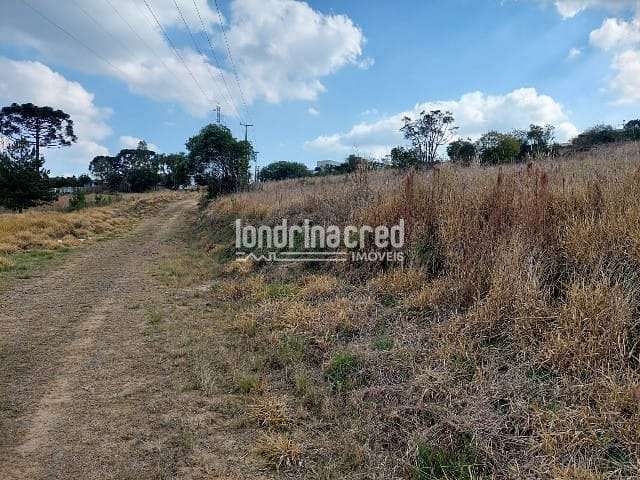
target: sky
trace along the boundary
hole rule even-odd
[[[414,116],[422,110],[441,109],[454,113],[460,136],[474,139],[491,130],[508,131],[534,124],[555,124],[557,140],[563,142],[595,124],[621,125],[623,121],[640,117],[640,0],[312,0],[197,0],[1,0],[0,5],[0,105],[28,102],[60,108],[71,115],[79,141],[70,148],[46,150],[46,166],[55,175],[82,174],[94,156],[112,154],[143,139],[157,152],[185,152],[185,141],[208,123],[216,121],[215,107],[221,105],[223,123],[237,136],[244,137],[243,123],[254,124],[248,130],[261,166],[276,161],[297,161],[313,167],[319,159],[343,160],[350,152],[378,159],[405,141],[399,131],[404,115]]]

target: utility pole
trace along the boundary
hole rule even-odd
[[[220,124],[221,122],[221,108],[219,104],[216,108],[217,119],[217,123]]]
[[[244,139],[246,144],[248,141],[248,127],[250,127],[255,126],[252,124],[248,124],[240,122],[240,125],[245,127],[245,135]],[[259,152],[253,152],[256,164],[256,169],[257,167],[257,153]],[[248,156],[247,161],[250,166],[250,156],[249,158],[250,153],[248,151],[247,158]],[[254,177],[254,181],[257,181],[257,177]]]
[[[258,183],[258,172],[257,157],[259,152],[258,151],[254,151],[254,160],[255,164],[254,173],[254,183]]]
[[[255,125],[251,124],[246,124],[241,122],[240,125],[245,127],[245,137],[244,139],[246,143],[248,140],[248,127],[252,127]]]

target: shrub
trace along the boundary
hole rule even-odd
[[[311,172],[304,164],[293,162],[280,161],[280,162],[271,163],[260,171],[259,176],[261,181],[276,181],[310,176]]]
[[[73,193],[69,200],[69,207],[68,207],[70,211],[79,210],[87,207],[87,203],[86,196],[85,192],[80,190]]]
[[[478,147],[481,163],[485,165],[496,165],[510,163],[518,159],[522,148],[522,140],[513,135],[496,132],[489,132],[481,137],[478,141]]]
[[[458,140],[451,143],[447,148],[447,153],[451,161],[464,166],[468,166],[475,159],[477,152],[475,144],[469,139],[465,140]]]
[[[95,197],[94,201],[96,206],[98,207],[110,205],[117,197],[113,195],[108,195],[96,194]]]

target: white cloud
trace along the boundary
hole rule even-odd
[[[577,14],[591,6],[596,5],[601,2],[597,0],[559,0],[554,3],[558,11],[563,18],[571,18],[577,15]]]
[[[569,60],[573,60],[581,56],[582,52],[583,51],[579,48],[571,48],[568,54],[567,59]]]
[[[300,99],[313,100],[326,89],[319,79],[328,75],[349,64],[357,65],[362,52],[365,39],[361,30],[346,15],[329,15],[313,10],[307,3],[293,0],[234,0],[231,5],[232,11],[229,38],[238,68],[247,87],[248,98],[262,97],[271,102],[278,102],[284,99]]]
[[[94,155],[105,155],[109,152],[99,142],[111,134],[111,129],[106,122],[111,114],[111,109],[97,107],[94,103],[94,95],[83,88],[78,82],[70,81],[40,62],[30,61],[17,61],[0,57],[0,69],[3,73],[0,79],[0,100],[1,104],[20,103],[33,103],[37,105],[47,105],[64,111],[69,114],[74,122],[74,129],[79,141],[71,147],[58,149],[49,149],[44,152],[47,160],[47,167],[57,170],[63,165],[70,165],[83,172]]]
[[[403,137],[399,130],[402,125],[402,118],[406,116],[416,117],[420,111],[438,109],[451,111],[454,115],[457,124],[461,127],[458,133],[461,137],[477,138],[486,132],[492,130],[507,131],[517,128],[525,128],[532,124],[552,124],[557,127],[556,136],[559,141],[566,141],[578,133],[576,128],[569,120],[564,108],[550,96],[540,94],[533,88],[523,88],[501,96],[486,95],[480,92],[473,92],[462,96],[459,100],[418,103],[413,109],[383,118],[374,122],[362,122],[355,125],[348,131],[319,137],[306,143],[305,148],[336,154],[344,154],[354,150],[377,157],[387,154],[393,146],[403,142]]]
[[[640,44],[640,18],[637,17],[629,22],[621,19],[611,18],[606,19],[600,28],[591,32],[590,37],[591,44],[605,51],[618,50]]]
[[[357,62],[358,69],[359,68],[363,70],[366,70],[372,67],[375,63],[375,59],[370,57],[367,57]]]
[[[636,50],[628,50],[616,56],[613,62],[612,66],[617,72],[610,84],[611,88],[618,94],[618,104],[627,104],[640,102],[640,51]]]
[[[56,2],[45,0],[29,0],[33,7],[81,41],[87,48],[68,36],[22,3],[16,3],[10,8],[5,6],[0,21],[0,37],[4,43],[11,43],[33,48],[49,62],[63,64],[88,73],[112,76],[124,82],[133,92],[158,101],[177,102],[194,115],[205,115],[211,108],[186,69],[175,55],[142,2],[134,2],[127,0]],[[181,48],[179,52],[211,101],[219,100],[227,112],[232,110],[224,98],[217,99],[215,94],[223,91],[218,70],[207,63],[205,58],[190,49]],[[166,29],[184,28],[173,0],[155,0],[150,4]],[[205,0],[198,0],[200,12],[208,30],[217,18]],[[184,1],[183,13],[196,35],[201,29],[194,7],[188,8]]]
[[[314,116],[318,116],[320,113],[317,109],[313,107],[309,107],[307,111],[310,115]]]
[[[590,8],[597,8],[618,9],[627,7],[636,4],[638,0],[556,0],[554,2],[559,14],[564,18],[572,18],[584,11]]]
[[[142,138],[132,136],[128,136],[120,136],[119,139],[121,147],[125,149],[134,149],[138,147],[139,142],[143,140]],[[153,151],[157,153],[161,153],[162,151],[158,146],[153,143],[147,142],[148,149]]]
[[[616,104],[630,104],[640,101],[640,2],[638,2],[639,9],[634,19],[628,20],[613,18],[607,18],[600,27],[590,33],[590,43],[601,50],[613,53],[611,68],[616,72],[613,78],[609,83],[609,88],[617,97]]]
[[[233,103],[240,108],[240,93],[229,64],[218,67],[209,62],[210,51],[199,19],[192,2],[180,2],[180,6],[204,56],[195,51],[188,35],[176,35],[175,29],[185,30],[173,0],[153,0],[152,7],[187,64],[188,70],[177,57],[142,2],[127,0],[56,2],[48,0],[29,0],[34,7],[73,35],[99,56],[82,46],[19,1],[3,8],[0,17],[0,42],[35,49],[46,61],[65,65],[90,73],[114,77],[125,83],[132,92],[158,101],[175,102],[194,115],[205,116],[217,102],[229,115],[234,113]],[[359,65],[364,39],[362,32],[345,15],[321,14],[305,3],[291,0],[233,0],[231,4],[231,18],[226,20],[229,40],[247,102],[260,98],[273,102],[289,99],[313,99],[326,89],[319,80],[348,64]],[[221,60],[226,58],[225,43],[216,24],[218,16],[206,0],[197,0],[199,10],[216,49],[216,57]],[[230,100],[221,75],[224,75],[234,101]],[[372,63],[366,59],[363,65]]]

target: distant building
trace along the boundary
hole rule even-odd
[[[318,169],[322,169],[334,167],[339,167],[337,166],[342,165],[338,162],[331,160],[321,160],[317,162],[317,167]]]
[[[89,185],[83,186],[74,186],[56,187],[52,189],[56,194],[61,195],[68,195],[73,194],[78,192],[91,193],[97,193],[103,189],[98,186],[92,181]]]

